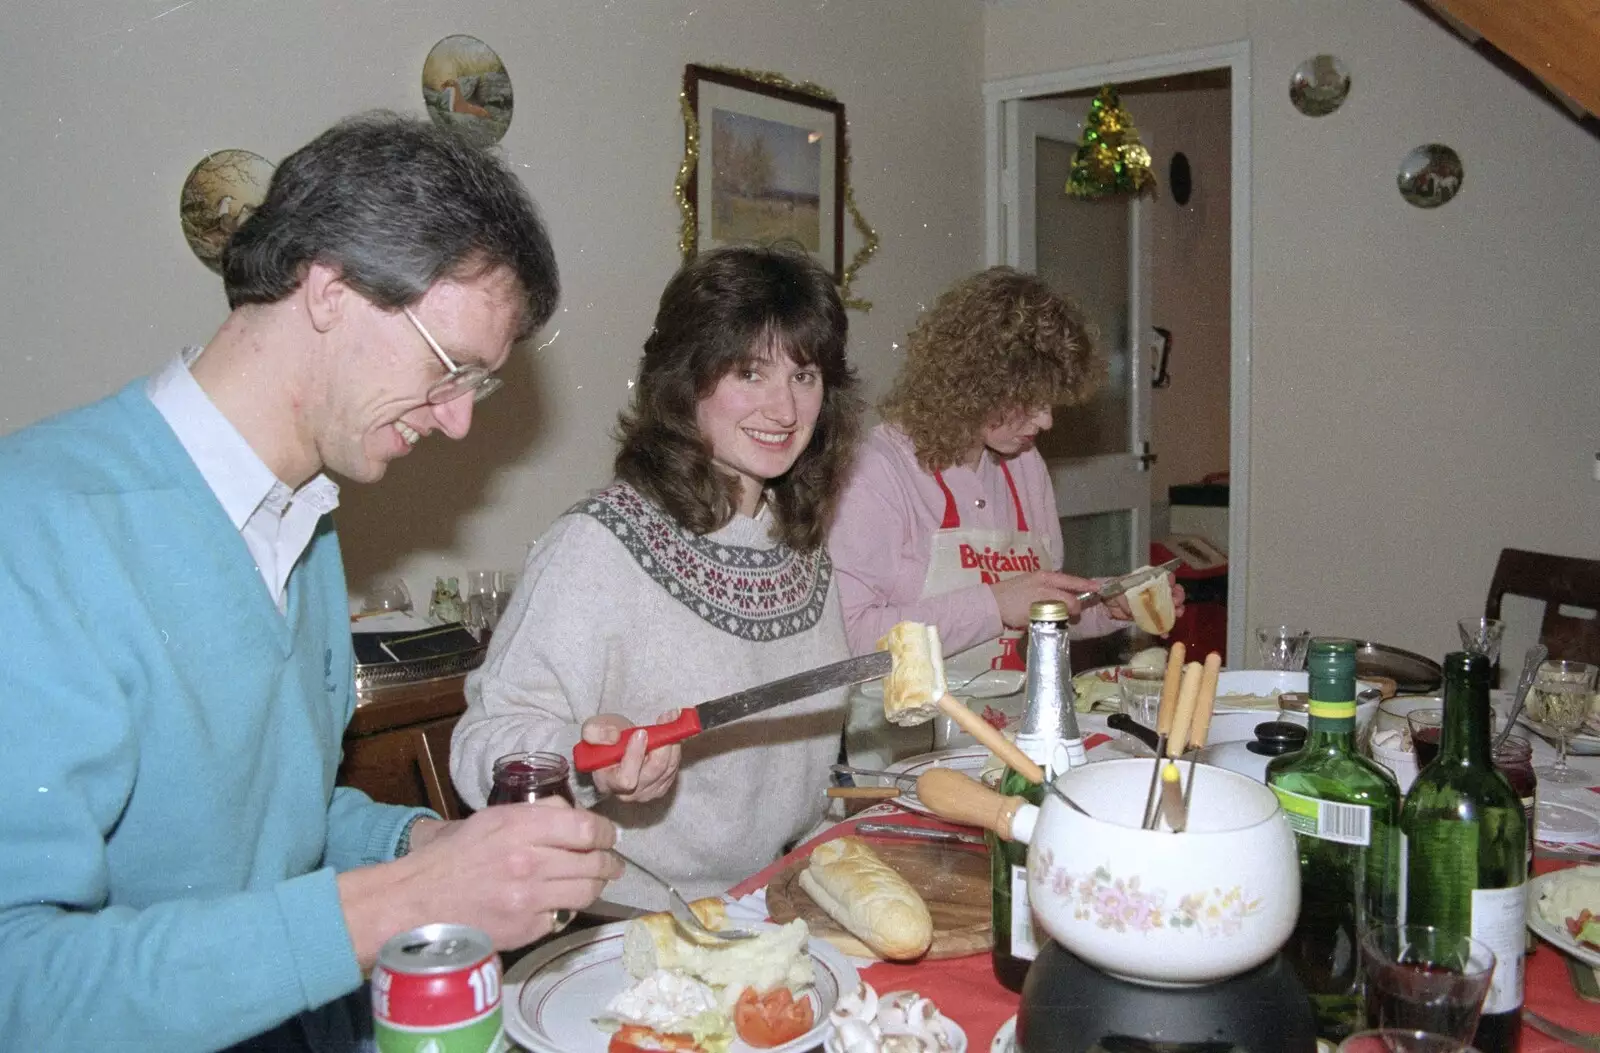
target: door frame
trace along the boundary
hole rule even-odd
[[[985,193],[985,257],[990,266],[1005,262],[1005,202],[1011,195],[1003,169],[1006,102],[1123,82],[1223,68],[1230,69],[1231,142],[1230,321],[1230,455],[1228,630],[1227,665],[1242,666],[1246,652],[1249,553],[1251,358],[1251,291],[1250,46],[1246,40],[1201,49],[1165,53],[984,83]]]

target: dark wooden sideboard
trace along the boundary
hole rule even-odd
[[[379,688],[364,693],[344,737],[344,753],[337,782],[360,789],[379,802],[428,806],[448,818],[458,818],[468,813],[449,780],[448,756],[451,731],[465,707],[463,674],[419,682]]]

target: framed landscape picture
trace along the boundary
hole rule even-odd
[[[686,148],[682,186],[689,221],[685,226],[685,256],[692,256],[700,249],[741,243],[789,240],[806,248],[839,282],[844,282],[845,154],[845,111],[842,102],[785,84],[770,83],[722,70],[689,64],[684,77]]]

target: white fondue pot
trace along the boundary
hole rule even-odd
[[[1138,758],[1090,763],[1059,775],[1055,785],[1084,810],[1080,812],[1048,794],[1042,808],[1000,795],[953,770],[928,771],[918,781],[918,796],[927,807],[949,820],[988,827],[1003,837],[1028,843],[1028,891],[1037,922],[1066,950],[1106,972],[1134,982],[1157,985],[1198,985],[1240,974],[1269,960],[1289,938],[1299,910],[1300,882],[1296,839],[1271,790],[1244,775],[1207,765],[1197,765],[1186,831],[1140,829],[1154,761]],[[1182,761],[1180,771],[1187,782],[1190,764]]]

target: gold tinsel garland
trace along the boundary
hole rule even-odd
[[[1117,195],[1155,194],[1157,189],[1149,152],[1142,144],[1131,117],[1123,107],[1116,89],[1107,85],[1101,88],[1092,102],[1080,143],[1075,153],[1065,191],[1070,196],[1089,199]]]
[[[685,124],[685,152],[674,186],[674,192],[681,211],[680,252],[686,262],[697,252],[698,219],[695,208],[688,198],[687,189],[699,163],[700,139],[698,119],[684,91],[679,92],[680,107]],[[855,202],[849,173],[850,161],[847,123],[841,147],[843,169],[844,205],[856,230],[862,236],[862,244],[842,273],[839,293],[845,306],[863,311],[871,310],[872,302],[851,297],[851,288],[857,272],[875,253],[879,244],[879,235],[867,222]],[[833,102],[839,101],[833,93],[812,82],[795,82],[778,73],[712,65],[704,65],[709,69]]]

